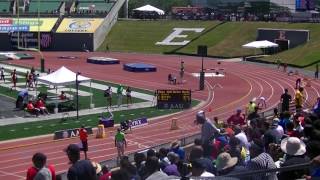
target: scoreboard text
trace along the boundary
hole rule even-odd
[[[183,109],[190,108],[191,106],[191,90],[158,90],[156,91],[157,99],[157,108],[162,109]]]

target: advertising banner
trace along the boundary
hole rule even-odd
[[[55,24],[57,22],[58,18],[19,18],[0,18],[0,32],[19,32],[17,31],[24,32],[39,32],[37,31],[44,32],[50,32]]]
[[[57,130],[54,134],[54,140],[59,139],[63,139],[77,137],[79,136],[79,130],[81,129],[77,128],[74,128],[76,129],[70,129],[58,131]],[[93,131],[91,127],[87,127],[89,128],[85,128],[88,134],[88,135],[93,134]]]
[[[94,33],[99,27],[102,24],[103,20],[102,18],[65,18],[61,23],[56,32],[59,33]]]

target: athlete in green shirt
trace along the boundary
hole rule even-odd
[[[121,130],[119,127],[117,130],[117,132],[115,136],[115,147],[117,147],[118,155],[119,160],[122,156],[124,156],[124,150],[126,146],[127,148],[126,138],[125,140],[125,135]]]

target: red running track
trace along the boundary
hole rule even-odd
[[[252,64],[237,62],[223,62],[219,67],[225,69],[226,76],[223,78],[206,78],[206,91],[198,91],[198,79],[192,76],[191,73],[199,72],[201,67],[201,59],[197,57],[181,57],[185,63],[185,77],[186,83],[177,85],[168,85],[167,78],[168,73],[173,73],[178,76],[180,65],[179,56],[152,55],[120,53],[107,53],[53,52],[44,53],[46,68],[57,69],[63,65],[74,71],[79,71],[84,75],[94,79],[109,81],[151,90],[171,88],[183,88],[193,90],[193,97],[203,102],[199,106],[165,118],[159,118],[149,123],[150,125],[135,129],[127,136],[129,143],[126,153],[134,152],[140,150],[159,144],[167,142],[194,134],[199,132],[199,128],[193,124],[195,113],[201,109],[205,110],[212,109],[212,112],[207,112],[207,116],[211,118],[216,115],[220,119],[224,119],[231,115],[238,108],[242,108],[254,97],[264,96],[267,101],[268,109],[273,108],[278,102],[284,88],[288,88],[290,93],[293,94],[296,76],[288,76],[279,70]],[[78,143],[79,139],[72,139],[57,141],[53,141],[51,136],[46,136],[1,143],[0,158],[0,179],[10,180],[21,179],[25,178],[27,168],[32,165],[31,160],[32,155],[36,152],[44,152],[48,157],[48,164],[54,164],[56,168],[57,172],[65,172],[69,167],[67,158],[65,154],[62,150],[70,143]],[[107,130],[108,137],[104,139],[96,139],[90,136],[89,143],[89,158],[95,161],[101,161],[113,158],[117,155],[113,143],[113,138],[114,130]],[[142,62],[155,65],[159,69],[154,73],[137,73],[122,71],[122,63]],[[86,58],[94,56],[105,56],[120,59],[121,65],[96,65],[86,63]],[[312,104],[319,95],[320,81],[313,81],[311,87],[307,87],[305,94],[308,102]],[[11,63],[28,67],[40,67],[39,56],[36,60],[10,61]],[[170,131],[170,121],[172,117],[178,117],[179,130]],[[213,59],[205,58],[205,65],[206,69],[217,68],[217,62]],[[80,58],[71,60],[62,60],[57,57],[62,55],[75,56]],[[222,88],[215,87],[216,84],[220,84]]]

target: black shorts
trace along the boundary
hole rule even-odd
[[[88,151],[88,142],[86,141],[81,141],[82,143],[82,149],[80,150],[84,151]]]

